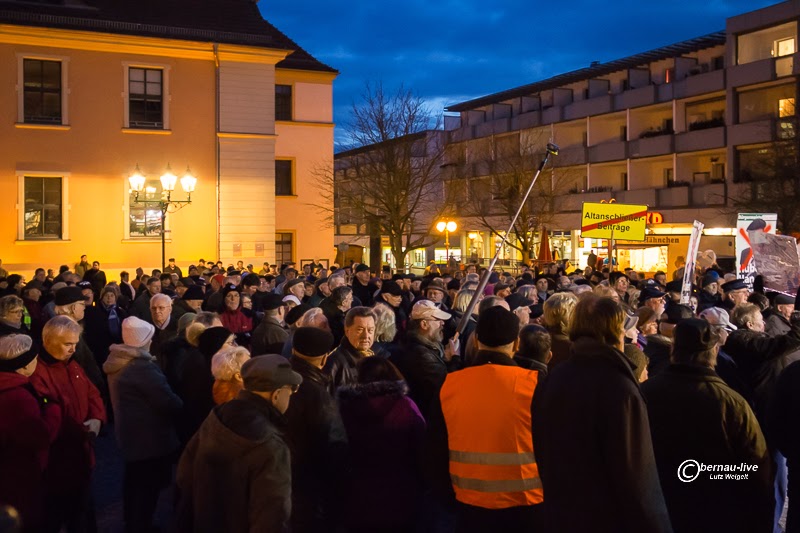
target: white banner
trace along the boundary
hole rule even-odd
[[[696,260],[699,249],[700,240],[704,226],[704,224],[696,220],[693,222],[693,229],[689,240],[680,301],[684,305],[689,305],[695,276],[695,268]]]
[[[753,283],[756,273],[756,269],[752,259],[752,249],[750,243],[750,237],[747,231],[761,231],[765,233],[776,234],[777,214],[771,213],[766,214],[762,213],[739,213],[737,220],[737,232],[735,237],[736,259],[736,270],[738,278],[743,280],[751,291],[753,287]]]

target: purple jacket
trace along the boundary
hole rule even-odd
[[[424,437],[426,424],[416,405],[407,395],[408,388],[405,382],[382,381],[366,384],[357,384],[341,387],[338,391],[339,406],[347,433],[351,457],[352,474],[349,480],[343,513],[347,526],[363,528],[379,527],[386,524],[412,524],[416,521],[423,489],[422,473]]]

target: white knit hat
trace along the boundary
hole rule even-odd
[[[133,347],[143,347],[151,340],[155,331],[155,327],[151,324],[134,316],[125,319],[122,323],[122,336],[124,344]]]

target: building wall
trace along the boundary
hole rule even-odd
[[[198,179],[191,206],[167,217],[167,228],[171,231],[166,253],[182,263],[215,256],[216,238],[216,178],[214,91],[214,61],[183,57],[172,57],[166,47],[160,56],[117,51],[115,45],[106,45],[104,51],[53,46],[37,46],[31,37],[17,43],[0,29],[0,141],[0,187],[4,192],[0,197],[0,256],[6,269],[23,272],[39,267],[57,268],[61,264],[74,265],[82,253],[101,262],[104,269],[110,272],[137,267],[154,268],[161,265],[161,239],[126,239],[128,192],[128,178],[137,164],[146,176],[158,178],[169,164],[179,177],[188,164]],[[17,126],[18,54],[40,57],[58,56],[67,60],[68,122],[65,127],[29,129]],[[68,225],[69,237],[61,241],[22,241],[18,239],[19,172],[33,171],[68,176],[64,218]],[[149,132],[124,130],[124,63],[163,67],[169,71],[169,131]],[[63,36],[65,32],[32,30],[43,39]],[[185,197],[179,186],[175,198]],[[86,48],[92,48],[91,43],[75,43]],[[56,38],[58,45],[68,41]]]
[[[182,267],[203,259],[250,263],[275,262],[275,230],[292,231],[296,236],[296,258],[333,258],[333,231],[305,205],[317,200],[311,181],[312,169],[333,164],[332,82],[336,74],[274,70],[289,51],[226,45],[0,25],[0,186],[6,192],[0,196],[0,256],[6,269],[30,274],[38,266],[57,269],[60,264],[74,265],[83,253],[100,262],[113,279],[120,270],[161,267],[161,238],[128,238],[129,177],[137,166],[150,179],[158,179],[169,164],[179,178],[188,165],[198,182],[190,205],[167,217],[166,257],[175,257]],[[63,88],[67,101],[64,126],[18,125],[18,73],[21,57],[62,58],[67,72]],[[65,176],[64,228],[69,230],[62,240],[34,241],[18,240],[21,174]],[[126,66],[153,66],[167,71],[164,89],[168,120],[163,131],[126,129]],[[296,197],[275,200],[275,156],[296,158]],[[295,87],[294,121],[275,126],[274,84],[288,82]],[[186,198],[178,184],[172,199]],[[276,213],[284,223],[276,226]]]
[[[293,160],[293,196],[278,196],[275,201],[276,231],[293,233],[293,260],[299,263],[304,260],[327,259],[333,264],[336,256],[334,245],[334,229],[332,215],[332,198],[323,194],[325,187],[322,183],[331,177],[333,172],[333,98],[332,87],[333,75],[281,69],[277,71],[277,83],[293,86],[293,120],[276,122],[276,158]]]

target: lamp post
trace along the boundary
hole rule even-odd
[[[162,273],[165,267],[165,217],[168,212],[174,213],[192,202],[191,193],[195,191],[197,179],[191,172],[188,166],[184,176],[179,179],[182,188],[187,196],[187,200],[172,200],[171,195],[175,188],[178,178],[172,171],[168,163],[165,173],[160,178],[162,186],[161,200],[139,200],[139,195],[145,188],[146,176],[140,171],[138,163],[133,173],[129,178],[130,189],[134,194],[134,203],[146,206],[157,206],[161,213],[161,267]]]
[[[457,224],[453,221],[440,220],[436,225],[436,229],[441,233],[443,232],[445,235],[446,259],[446,268],[450,268],[450,252],[449,254],[450,247],[449,236],[450,232],[454,232],[457,228]]]

